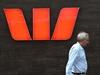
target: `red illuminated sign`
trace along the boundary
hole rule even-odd
[[[33,8],[32,13],[33,21],[32,19],[33,25],[33,35],[31,38],[29,31],[27,27],[27,24],[24,17],[23,12],[21,9],[15,8],[17,9],[11,8],[13,9],[9,8],[8,9],[4,9],[4,11],[8,24],[9,29],[12,37],[14,40],[67,40],[71,38],[75,24],[77,17],[79,9],[80,8],[62,8],[60,11],[60,13],[57,20],[53,34],[51,38],[50,37],[50,16],[53,16],[51,15],[50,14],[50,8]]]

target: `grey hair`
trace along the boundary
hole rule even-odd
[[[79,34],[78,32],[77,39],[78,41],[87,40],[89,40],[89,34],[85,32],[80,32]]]

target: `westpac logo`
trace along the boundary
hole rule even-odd
[[[33,31],[32,35],[33,34],[31,38],[27,25],[27,24],[25,20],[23,11],[21,9],[17,8],[8,8],[4,9],[4,14],[5,14],[8,25],[11,35],[11,36],[13,39],[18,41],[23,40],[67,40],[71,38],[74,28],[77,17],[79,10],[79,8],[74,7],[72,8],[62,8],[60,11],[60,13],[58,17],[57,21],[55,25],[54,31],[52,36],[50,39],[50,16],[53,16],[51,15],[50,14],[50,8],[33,8],[32,11],[32,18],[33,16],[32,23],[32,27]]]

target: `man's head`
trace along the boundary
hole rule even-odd
[[[89,43],[89,34],[85,32],[81,32],[79,33],[78,33],[77,37],[77,41],[83,46],[87,46]]]

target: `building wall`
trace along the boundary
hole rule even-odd
[[[88,70],[87,75],[100,75],[99,69],[100,67],[100,54],[99,56],[100,50],[100,20],[100,0],[0,0],[0,75],[65,75],[65,67],[68,60],[68,53],[70,48],[76,41],[76,37],[77,33],[81,31],[85,31],[89,33],[90,35],[90,44],[86,49],[87,58],[89,66]],[[58,17],[60,9],[64,7],[80,7],[80,9],[73,33],[73,35],[71,39],[66,41],[26,41],[28,42],[22,41],[14,41],[11,37],[7,24],[7,23],[3,10],[5,8],[19,8],[23,9],[24,15],[30,31],[31,34],[32,32],[32,18],[31,14],[32,8],[36,8],[34,7],[50,7],[51,11],[51,35],[52,35],[54,28],[54,26]]]

